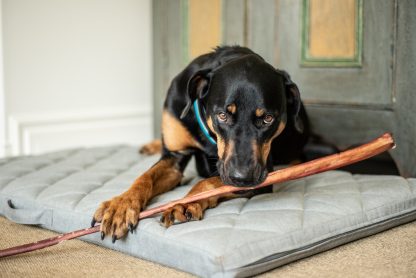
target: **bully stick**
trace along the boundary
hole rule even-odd
[[[214,196],[218,196],[233,192],[256,189],[273,184],[296,179],[307,176],[342,167],[371,157],[381,153],[394,147],[394,141],[390,133],[387,133],[368,143],[352,149],[336,154],[331,155],[301,164],[272,172],[268,176],[264,182],[257,186],[241,188],[227,185],[211,190],[170,202],[166,204],[150,209],[140,212],[139,219],[143,219],[171,208],[177,204],[182,204],[189,203]],[[0,258],[28,252],[54,245],[64,241],[100,231],[100,225],[96,226],[72,232],[36,242],[0,250]]]

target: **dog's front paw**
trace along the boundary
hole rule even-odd
[[[166,210],[162,215],[160,220],[167,228],[176,222],[187,222],[193,220],[201,220],[203,217],[204,211],[209,208],[213,208],[217,206],[219,197],[215,196],[207,199],[197,201],[197,202],[186,204],[178,204],[171,208]],[[212,177],[207,179],[199,181],[190,191],[186,196],[191,196],[202,192],[216,188],[222,185],[222,183],[219,177]]]
[[[176,222],[187,222],[193,220],[201,220],[203,217],[203,210],[202,206],[198,203],[191,203],[189,204],[179,204],[167,210],[162,214],[161,221],[165,227],[169,227]]]
[[[131,234],[139,222],[139,214],[141,210],[141,204],[139,194],[134,191],[130,190],[108,201],[103,202],[95,212],[91,225],[94,226],[96,222],[101,222],[100,232],[101,230],[101,240],[106,236],[111,236],[113,243],[117,240],[125,236],[130,229]]]
[[[156,139],[144,145],[140,148],[139,153],[141,154],[148,155],[152,155],[157,154],[162,152],[162,147],[163,149],[162,143],[160,139]]]

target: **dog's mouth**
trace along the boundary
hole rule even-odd
[[[259,164],[257,164],[253,167],[233,168],[225,166],[220,160],[217,165],[221,180],[224,184],[231,185],[239,187],[248,187],[255,186],[262,183],[266,178],[268,173],[267,169]]]

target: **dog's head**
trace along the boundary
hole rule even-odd
[[[239,186],[251,186],[261,183],[267,177],[267,162],[272,142],[284,129],[287,123],[288,117],[292,117],[295,127],[301,129],[296,124],[299,111],[301,105],[299,91],[286,72],[277,70],[256,55],[247,55],[224,65],[214,70],[208,69],[197,72],[190,80],[188,84],[189,102],[199,98],[205,107],[207,126],[216,136],[219,158],[217,166],[223,183]]]

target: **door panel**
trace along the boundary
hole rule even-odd
[[[247,42],[246,46],[254,50],[262,56],[267,61],[272,64],[275,64],[276,50],[276,39],[277,35],[275,27],[276,15],[277,12],[276,7],[276,1],[272,0],[248,0],[247,7]]]
[[[247,45],[247,35],[245,30],[247,2],[240,0],[222,0],[222,43],[228,45]]]
[[[349,66],[361,66],[362,56],[362,0],[345,0],[341,1],[323,0],[303,0],[302,13],[302,45],[301,64],[305,66],[330,67],[338,66],[342,67]]]
[[[189,58],[192,59],[202,54],[212,51],[213,46],[218,46],[221,42],[221,1],[219,0],[202,1],[196,0],[188,0],[187,10],[188,26],[187,25],[188,41],[187,45]]]
[[[277,47],[279,54],[278,65],[289,72],[302,90],[303,100],[307,103],[336,104],[382,108],[390,108],[392,103],[392,63],[393,59],[392,44],[394,33],[394,1],[387,1],[367,0],[363,2],[363,29],[362,33],[365,39],[363,42],[362,65],[354,68],[347,68],[328,64],[324,67],[306,67],[299,61],[302,45],[301,37],[298,33],[302,26],[299,17],[302,13],[303,6],[301,1],[279,0],[278,28],[277,32],[281,38]]]
[[[154,121],[154,133],[156,137],[160,137],[162,109],[167,90],[173,77],[179,73],[185,65],[185,61],[188,56],[187,48],[184,48],[184,42],[187,32],[184,32],[185,20],[185,15],[186,7],[182,1],[177,1],[156,0],[152,1],[153,7],[153,59],[154,63],[153,70],[153,99],[154,111],[153,115]]]

